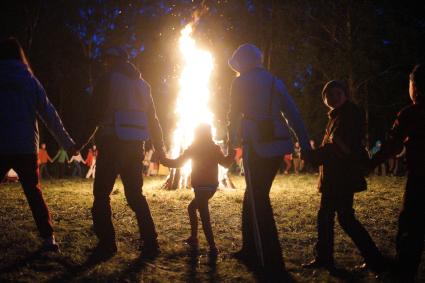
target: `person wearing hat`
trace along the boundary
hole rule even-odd
[[[96,172],[93,189],[94,199],[92,210],[94,229],[99,241],[92,255],[107,258],[115,255],[117,248],[114,227],[112,221],[110,197],[117,175],[120,175],[124,188],[125,195],[130,208],[135,212],[140,233],[142,257],[153,257],[158,254],[159,249],[155,227],[146,198],[142,193],[143,178],[142,174],[143,168],[144,142],[148,139],[152,140],[155,150],[165,157],[162,130],[157,117],[150,86],[141,76],[140,72],[129,61],[128,53],[122,47],[114,47],[107,50],[104,54],[104,60],[106,71],[97,82],[93,91],[91,116],[87,119],[90,136],[96,135],[96,140],[100,153],[96,161]],[[86,144],[91,140],[87,137]]]
[[[366,190],[367,186],[364,174],[369,157],[364,145],[365,131],[365,115],[349,98],[349,93],[345,83],[341,81],[334,80],[327,83],[324,87],[322,93],[322,98],[325,104],[331,110],[328,114],[329,120],[325,131],[325,135],[321,146],[315,150],[304,152],[304,158],[315,165],[320,166],[319,183],[318,188],[321,195],[321,199],[317,219],[318,238],[315,248],[315,260],[303,265],[304,268],[324,268],[331,271],[335,270],[333,254],[334,238],[334,219],[336,215],[341,227],[353,241],[366,261],[363,267],[379,273],[385,268],[383,257],[365,228],[356,218],[353,203],[354,193]]]
[[[288,93],[283,82],[263,67],[262,60],[262,52],[254,44],[244,44],[237,49],[229,60],[229,66],[239,75],[232,81],[230,111],[228,115],[230,144],[234,149],[242,144],[243,160],[247,188],[244,196],[242,212],[242,249],[233,256],[249,265],[260,267],[259,272],[263,271],[274,280],[281,275],[285,275],[283,259],[269,194],[273,181],[277,173],[284,155],[292,153],[294,148],[290,133],[289,126],[293,129],[297,136],[302,149],[307,151],[310,147],[307,133],[299,112],[292,98]]]

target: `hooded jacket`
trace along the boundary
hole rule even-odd
[[[22,61],[18,60],[0,60],[0,123],[1,127],[0,136],[0,154],[33,154],[38,152],[39,134],[37,119],[38,118],[45,124],[50,132],[55,138],[64,148],[68,149],[74,146],[74,143],[65,129],[54,107],[48,99],[45,91],[41,84]]]
[[[228,115],[229,121],[229,130],[230,140],[233,145],[238,145],[239,143],[252,145],[255,152],[261,157],[274,157],[281,156],[293,152],[293,143],[291,139],[289,126],[294,131],[300,143],[302,149],[306,150],[310,149],[309,139],[303,122],[300,114],[291,96],[289,95],[284,83],[262,67],[262,55],[260,50],[252,44],[244,44],[237,49],[229,60],[229,64],[231,68],[241,74],[233,80],[231,90],[231,102],[230,111]],[[262,141],[259,125],[263,120],[270,120],[273,128],[274,136],[273,140]]]

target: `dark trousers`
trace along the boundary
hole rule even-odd
[[[61,179],[64,178],[66,169],[66,164],[62,162],[57,162],[57,178]]]
[[[203,230],[207,241],[210,247],[215,247],[215,243],[212,229],[210,220],[210,216],[208,204],[209,199],[212,198],[216,191],[214,190],[198,190],[194,187],[195,197],[188,206],[188,211],[191,228],[191,238],[197,238],[198,230],[198,220],[196,210],[198,210],[200,215]]]
[[[19,155],[0,155],[0,178],[1,180],[11,168],[17,172],[19,179],[32,212],[33,217],[41,237],[46,238],[53,235],[53,231],[50,214],[47,206],[45,202],[40,188],[36,154],[23,154]]]
[[[269,194],[273,181],[279,169],[282,157],[266,158],[262,158],[258,156],[251,150],[244,150],[244,157],[243,159],[245,171],[245,179],[247,184],[247,188],[244,194],[242,216],[242,234],[243,242],[242,249],[247,252],[255,254],[258,250],[256,247],[256,238],[259,239],[263,252],[264,268],[274,270],[283,268],[283,263],[282,252],[279,241],[276,225],[273,214],[273,210],[271,204]],[[255,217],[258,224],[258,231],[255,226]],[[252,196],[251,198],[249,190],[252,190]],[[254,218],[254,211],[256,215]]]
[[[45,164],[40,164],[39,169],[40,178],[48,178],[50,179],[51,177],[48,170],[47,163],[43,163]]]
[[[320,207],[318,214],[317,224],[318,232],[318,240],[316,246],[316,256],[317,260],[329,263],[333,263],[334,240],[334,233],[335,215],[337,214],[338,221],[341,227],[353,241],[369,266],[373,267],[378,265],[382,258],[381,254],[369,234],[360,222],[356,219],[353,207],[353,202],[354,194],[347,192],[322,192]]]
[[[396,241],[397,255],[401,269],[406,275],[413,276],[415,275],[419,266],[424,245],[425,225],[425,199],[424,176],[420,176],[413,174],[409,174],[403,201],[403,207],[399,217],[399,224],[397,237]]]
[[[108,138],[101,138],[98,142],[99,154],[96,165],[96,173],[94,183],[94,200],[92,212],[95,233],[101,242],[106,243],[111,243],[115,241],[115,233],[111,217],[110,195],[112,191],[117,175],[119,174],[123,183],[125,195],[130,208],[135,212],[139,228],[141,239],[145,245],[157,245],[157,235],[154,224],[146,198],[142,193],[143,179],[142,171],[143,151],[143,144],[140,142],[128,142],[120,141],[113,137]]]

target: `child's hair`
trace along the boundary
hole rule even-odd
[[[199,142],[202,141],[202,142],[207,141],[212,141],[212,133],[210,124],[202,123],[196,127],[195,130],[195,141]]]
[[[346,97],[349,98],[349,92],[347,84],[343,81],[337,80],[334,80],[327,82],[324,87],[321,93],[323,101],[325,99],[325,95],[330,89],[337,88],[343,91]]]
[[[13,37],[11,37],[6,39],[0,40],[0,60],[13,60],[13,59],[22,61],[25,65],[27,65],[29,70],[32,72],[27,58],[21,45],[17,39]]]
[[[425,95],[425,69],[424,65],[420,64],[417,64],[412,71],[409,76],[409,79],[413,82],[415,87],[417,91],[417,98],[418,100],[422,100],[424,95]]]

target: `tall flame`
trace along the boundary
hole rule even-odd
[[[210,52],[202,50],[197,47],[196,42],[191,36],[193,31],[192,24],[188,24],[181,32],[179,43],[179,49],[184,63],[179,82],[179,90],[176,107],[177,120],[178,120],[176,128],[174,132],[171,153],[172,157],[175,158],[192,143],[194,130],[200,123],[209,123],[212,127],[213,115],[208,105],[210,96],[209,83],[213,67],[213,58]],[[190,161],[182,169],[181,173],[183,178],[187,177],[191,170]]]

